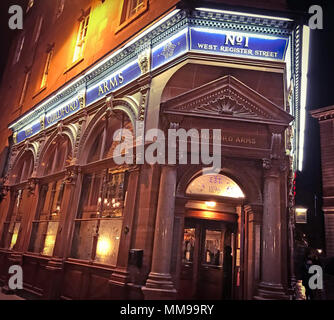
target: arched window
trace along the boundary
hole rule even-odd
[[[11,198],[11,204],[5,220],[4,225],[3,231],[1,239],[1,247],[6,249],[15,250],[19,238],[21,234],[21,225],[24,215],[28,213],[26,209],[29,202],[27,186],[27,179],[31,176],[33,169],[34,162],[32,153],[28,150],[21,158],[14,169],[13,168],[12,180],[15,184],[13,186],[13,191]]]
[[[54,141],[53,142],[46,152],[42,164],[44,177],[42,177],[39,192],[39,200],[35,217],[33,221],[32,232],[29,245],[29,251],[43,255],[52,256],[56,240],[56,236],[58,232],[59,223],[62,213],[63,215],[62,205],[65,183],[64,185],[65,166],[70,164],[71,158],[70,140],[66,137],[61,137]]]
[[[187,187],[186,194],[191,195],[196,195],[219,196],[233,198],[244,198],[244,194],[238,184],[227,176],[219,174],[205,174],[207,175],[202,175],[193,180]]]
[[[42,167],[44,167],[44,176],[56,173],[62,171],[66,165],[70,164],[71,158],[71,151],[70,144],[68,138],[63,137],[53,142],[51,147],[47,151],[44,162],[42,160]]]
[[[71,253],[71,257],[77,259],[93,261],[101,264],[116,265],[123,221],[123,213],[127,184],[127,172],[123,169],[108,167],[103,160],[108,158],[112,158],[114,149],[119,142],[113,142],[112,138],[116,129],[127,128],[132,130],[131,122],[122,112],[120,118],[114,114],[108,120],[104,120],[103,124],[96,132],[88,151],[87,160],[87,169],[83,168],[84,173],[79,208],[76,216],[74,233]],[[93,162],[96,169],[91,169]]]

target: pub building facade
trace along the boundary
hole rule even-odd
[[[322,170],[322,178],[323,204],[322,209],[324,212],[325,240],[326,248],[326,254],[329,258],[334,256],[334,203],[333,180],[332,169],[334,164],[333,161],[333,151],[332,140],[327,138],[333,134],[334,106],[328,106],[310,111],[312,117],[318,120],[320,131],[321,162]]]
[[[203,1],[196,6],[177,1],[105,1],[77,1],[82,7],[80,19],[70,21],[77,24],[77,45],[73,47],[55,42],[48,46],[46,70],[41,80],[47,83],[60,66],[56,50],[75,54],[63,85],[54,89],[42,91],[21,115],[6,123],[11,131],[2,187],[3,197],[0,209],[0,282],[3,292],[10,293],[8,269],[12,265],[22,265],[24,290],[35,297],[45,299],[288,299],[293,293],[294,275],[292,262],[293,250],[292,179],[298,163],[300,120],[300,78],[302,65],[303,27],[299,18],[285,10],[284,1],[264,10],[230,6],[229,2],[209,3]],[[202,162],[191,164],[189,147],[187,163],[182,162],[178,151],[176,164],[152,164],[142,161],[146,151],[155,147],[153,138],[143,140],[143,134],[156,127],[167,134],[168,129],[221,129],[221,171],[205,172],[210,165]],[[107,25],[109,14],[115,14],[115,44],[98,59],[91,53],[101,47],[93,30]],[[123,140],[117,142],[113,137],[117,129],[125,129],[137,136],[134,146],[126,149],[122,155],[132,154],[135,161],[119,164],[112,155]],[[64,18],[74,12],[72,1],[61,1]],[[26,102],[35,94],[28,80],[23,83]],[[33,16],[33,10],[52,10],[35,1],[27,14]],[[81,72],[76,71],[76,60],[79,56],[88,66]],[[227,293],[226,287],[226,269],[230,270],[231,290]],[[29,37],[14,50],[14,54],[28,46]],[[232,248],[230,267],[226,261],[228,247]],[[53,42],[45,32],[39,41]],[[62,27],[60,22],[53,25],[54,32],[59,32]],[[33,63],[28,71],[33,80],[34,67]],[[129,28],[129,35],[120,35],[124,28]],[[213,140],[209,133],[209,147],[213,149]],[[64,19],[61,35],[66,32],[66,23]],[[8,70],[4,79],[11,79]],[[9,98],[2,93],[4,103]]]

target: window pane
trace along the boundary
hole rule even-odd
[[[222,237],[222,233],[223,232],[219,231],[206,230],[205,237],[205,250],[204,263],[209,264],[220,266],[222,266]]]
[[[71,257],[73,258],[85,260],[91,260],[92,258],[93,242],[96,231],[98,220],[94,220],[92,221],[78,221],[75,223],[75,227],[72,248]]]
[[[33,222],[32,234],[30,243],[29,247],[29,251],[32,252],[38,253],[49,256],[53,255],[54,246],[55,246],[56,237],[58,230],[59,222]]]
[[[34,222],[32,228],[32,233],[29,247],[29,251],[32,252],[38,253],[42,253],[45,240],[45,236],[47,232],[48,223],[47,222],[43,222],[37,223],[39,222]]]
[[[5,222],[3,228],[3,230],[1,242],[1,248],[8,248],[10,242],[11,236],[9,232],[10,228],[10,224],[9,222]]]
[[[101,263],[111,265],[116,265],[120,239],[121,232],[122,226],[122,219],[112,219],[108,220],[100,220],[99,234],[97,243],[95,261]]]
[[[187,229],[184,229],[183,249],[183,256],[182,258],[183,262],[193,262],[193,258],[195,242],[195,228],[191,228]]]
[[[9,249],[12,250],[14,249],[17,242],[19,236],[21,223],[11,223],[9,233],[11,238],[10,240],[10,244]]]
[[[42,254],[46,255],[51,256],[53,255],[54,245],[55,245],[56,237],[58,229],[59,222],[49,222],[48,225],[47,231],[45,237],[44,245],[43,249]]]
[[[98,217],[99,203],[102,200],[99,197],[102,179],[102,173],[96,173],[94,174],[88,174],[84,176],[82,187],[80,203],[79,209],[77,217],[79,219],[94,218]]]

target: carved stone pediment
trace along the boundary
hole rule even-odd
[[[292,116],[263,96],[232,76],[225,76],[216,80],[178,96],[162,104],[162,109],[165,114],[179,114],[191,116],[222,118],[255,122],[261,122],[279,124],[286,126],[293,120]]]

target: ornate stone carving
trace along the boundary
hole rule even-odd
[[[28,181],[28,187],[27,185],[28,194],[29,196],[34,195],[36,186],[38,183],[38,179],[36,178],[30,178]]]
[[[172,56],[173,56],[175,48],[176,48],[176,45],[174,44],[170,41],[164,46],[162,53],[161,53],[165,58],[166,59],[167,59]]]
[[[148,98],[150,86],[149,84],[146,85],[141,87],[141,91],[140,89],[142,95],[140,105],[140,109],[139,113],[138,120],[143,121],[144,121],[145,116],[145,112]]]
[[[81,90],[78,95],[79,105],[80,105],[80,109],[84,108],[86,104],[86,99],[85,101],[86,94],[85,90]]]
[[[267,170],[271,169],[272,168],[272,164],[270,159],[265,159],[261,160],[263,161],[263,168]]]
[[[44,130],[45,128],[45,114],[43,114],[40,118],[40,122],[41,130]]]
[[[229,118],[259,120],[267,122],[288,125],[293,119],[293,117],[273,103],[238,80],[231,76],[225,76],[210,83],[181,95],[162,104],[165,113],[180,113],[188,115],[194,114],[199,115],[206,115]]]
[[[151,51],[149,48],[145,50],[138,55],[138,63],[141,70],[142,74],[145,74],[149,72],[151,67],[151,61],[150,57],[151,55]]]
[[[13,135],[13,140],[14,144],[17,144],[17,136],[18,132],[14,132]]]
[[[75,184],[79,173],[80,173],[80,169],[81,170],[79,166],[69,166],[71,167],[67,167],[66,170],[64,181],[65,184]]]

